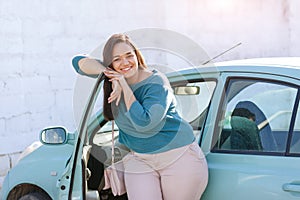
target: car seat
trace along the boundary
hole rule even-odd
[[[277,144],[272,132],[271,128],[269,124],[266,124],[260,131],[259,129],[259,134],[261,139],[262,147],[264,151],[276,151],[277,149]],[[256,126],[268,119],[266,117],[265,115],[259,107],[254,103],[250,101],[242,101],[238,103],[235,108],[245,108],[249,110],[251,112],[255,114],[256,121],[255,119]]]
[[[232,116],[231,121],[231,125],[232,129],[230,139],[230,143],[231,149],[248,150],[262,150],[258,127],[256,126],[255,122],[251,121],[251,120],[245,117],[237,116]]]

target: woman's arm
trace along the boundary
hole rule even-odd
[[[172,101],[172,98],[169,90],[162,85],[154,83],[149,83],[146,87],[147,87],[146,91],[143,97],[143,99],[138,101],[136,100],[132,103],[126,115],[129,118],[136,130],[143,131],[147,131],[157,129],[159,125],[163,124],[167,113]]]
[[[84,55],[76,55],[72,60],[72,64],[74,68],[79,74],[88,76],[93,77],[97,77],[100,73],[104,71],[105,67],[100,60],[95,60],[97,59],[90,58]]]
[[[133,125],[137,130],[141,131],[146,131],[150,130],[154,128],[164,120],[168,109],[172,101],[172,97],[169,90],[160,79],[156,81],[151,83],[147,83],[145,86],[147,91],[144,95],[142,100],[137,101],[136,97],[126,81],[123,75],[111,70],[105,70],[104,72],[106,76],[110,77],[110,81],[117,81],[122,89],[125,104],[128,112],[126,114],[131,121]],[[111,102],[115,99],[110,99]]]

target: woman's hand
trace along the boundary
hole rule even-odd
[[[117,107],[121,98],[122,92],[122,87],[119,81],[120,79],[124,79],[123,75],[109,68],[108,68],[104,70],[104,74],[110,79],[108,80],[112,82],[112,90],[113,90],[108,99],[108,103],[110,103],[116,100],[116,103]]]
[[[109,68],[107,68],[106,70],[105,68],[104,74],[109,78],[112,83],[116,82],[115,86],[116,88],[112,90],[116,91],[116,93],[115,92],[114,95],[112,91],[113,97],[112,95],[111,101],[121,98],[121,94],[123,93],[124,100],[127,110],[129,110],[133,102],[137,100],[136,99],[133,93],[133,92],[129,86],[123,74],[116,72],[116,71]],[[119,91],[118,87],[119,88],[121,89],[121,92],[117,92],[118,91]],[[120,93],[119,95],[117,94]]]
[[[114,80],[118,81],[122,88],[122,84],[126,83],[125,82],[127,83],[125,79],[124,75],[110,68],[108,68],[104,70],[104,74],[111,80],[109,81],[114,81]]]
[[[109,98],[108,99],[108,103],[110,103],[116,100],[116,106],[120,105],[119,104],[119,102],[121,98],[122,93],[122,89],[118,81],[114,80],[112,82],[112,91]]]

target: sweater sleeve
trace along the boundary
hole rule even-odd
[[[132,123],[135,129],[139,132],[147,131],[151,130],[155,130],[159,131],[164,125],[164,120],[165,122],[167,112],[170,106],[172,100],[172,96],[170,93],[169,89],[160,84],[147,84],[147,88],[143,94],[142,98],[136,98],[142,100],[136,100],[131,106],[126,115]]]
[[[83,55],[76,55],[72,60],[72,65],[76,72],[81,75],[87,76],[92,78],[96,78],[99,76],[97,75],[93,75],[87,74],[82,71],[79,66],[79,61],[84,58],[87,58],[87,56]]]

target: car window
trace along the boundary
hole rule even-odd
[[[103,120],[102,116],[104,96],[103,92],[103,83],[101,83],[101,87],[100,85],[98,92],[97,90],[97,95],[95,99],[95,103],[93,104],[93,108],[91,113],[89,131],[87,132],[92,133],[93,137],[94,136],[92,139],[92,143],[99,146],[110,146],[112,141],[112,137],[111,133],[112,127],[112,123],[113,122],[109,121],[105,123]],[[116,124],[114,122],[114,131],[115,129],[114,137],[118,139],[118,128]]]
[[[264,80],[231,79],[228,83],[226,87],[223,99],[224,99],[223,111],[219,117],[219,130],[216,132],[214,150],[226,150],[232,153],[253,153],[258,154],[266,152],[279,153],[283,155],[286,151],[293,110],[294,110],[297,92],[297,88],[289,85],[277,82],[272,82]]]
[[[178,83],[174,84],[177,87],[181,86],[194,87],[198,87],[200,92],[196,94],[188,95],[176,94],[176,91],[175,93],[175,97],[177,102],[177,106],[179,114],[188,122],[192,125],[194,131],[194,135],[198,138],[200,137],[200,133],[205,120],[209,104],[211,100],[214,90],[216,86],[216,81],[214,80],[207,80],[205,81],[203,80],[201,81],[189,83],[183,85]]]

